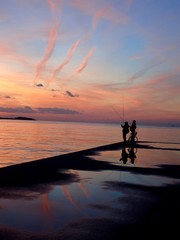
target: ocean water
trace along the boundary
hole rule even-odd
[[[20,163],[44,158],[90,148],[122,141],[122,133],[120,124],[109,124],[87,123],[63,122],[41,121],[28,121],[6,120],[0,120],[0,167],[16,164]],[[180,142],[180,128],[170,127],[151,127],[137,126],[138,135],[139,141],[143,141],[166,142],[171,144]]]
[[[157,209],[156,202],[163,201],[163,203],[160,208],[163,214],[167,209],[163,209],[164,204],[164,199],[158,199],[167,192],[168,199],[169,188],[176,189],[180,184],[180,179],[177,172],[168,167],[174,165],[176,169],[180,164],[180,128],[156,127],[148,127],[138,126],[138,138],[141,144],[157,147],[157,149],[139,148],[133,150],[136,157],[134,162],[129,160],[125,163],[121,160],[123,149],[99,152],[90,157],[95,161],[103,161],[118,167],[117,169],[107,168],[108,169],[82,170],[68,169],[64,170],[68,179],[60,179],[55,182],[51,180],[26,186],[23,181],[22,185],[14,186],[3,185],[4,183],[0,181],[0,236],[5,236],[5,239],[92,239],[105,239],[98,234],[109,232],[109,227],[116,223],[118,227],[136,224],[140,219],[144,219],[149,209]],[[118,142],[122,141],[122,136],[120,124],[98,124],[76,123],[29,121],[7,121],[1,120],[0,125],[1,136],[0,139],[0,168],[6,166],[90,148]],[[157,224],[156,219],[150,227],[152,233]],[[173,222],[172,218],[163,218],[164,223]],[[174,206],[180,206],[178,201]],[[12,176],[7,176],[8,180]],[[138,235],[141,234],[141,228]],[[172,213],[177,212],[176,209]],[[102,226],[101,230],[98,229]]]

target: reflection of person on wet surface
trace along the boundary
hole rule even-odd
[[[126,148],[123,148],[122,151],[120,161],[123,161],[124,164],[126,164],[128,159],[128,153],[126,152]]]
[[[131,141],[134,142],[135,141],[136,129],[136,120],[133,120],[133,121],[130,127],[131,134],[132,138],[131,136]]]
[[[129,125],[127,121],[126,121],[123,126],[121,123],[122,131],[122,133],[124,142],[126,142],[126,136],[129,132]]]
[[[121,157],[119,161],[122,161],[125,165],[127,162],[129,157],[130,161],[131,159],[131,164],[134,164],[135,162],[136,156],[135,152],[135,148],[133,146],[129,149],[128,150],[129,153],[126,152],[126,149],[125,146],[122,150]]]
[[[136,156],[134,149],[134,147],[132,147],[127,151],[129,151],[129,155],[128,156],[131,161],[132,164],[134,164]]]

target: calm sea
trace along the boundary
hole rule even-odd
[[[122,141],[121,127],[120,124],[106,124],[63,122],[41,121],[28,121],[6,120],[0,120],[0,167],[2,167],[15,164],[48,157],[76,151],[112,143]],[[167,142],[171,144],[180,142],[180,128],[170,127],[146,127],[138,126],[138,135],[139,141]]]

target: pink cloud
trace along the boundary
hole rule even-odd
[[[47,86],[49,86],[50,82],[55,79],[60,72],[71,60],[74,55],[77,48],[81,42],[81,39],[78,39],[70,48],[67,54],[65,59],[59,66],[55,68],[52,74],[52,76],[49,81],[48,80]],[[66,80],[68,79],[70,78],[66,78]]]
[[[171,112],[172,115],[176,115],[178,111],[179,105],[179,89],[180,85],[179,82],[178,75],[174,73],[170,73],[168,74],[163,74],[150,79],[149,81],[143,83],[138,85],[135,87],[131,88],[127,93],[135,99],[136,99],[140,101],[140,108],[141,115],[143,115],[159,116],[162,120],[163,116],[167,119],[166,112]]]
[[[81,41],[81,39],[78,40],[73,44],[69,50],[65,59],[63,63],[61,64],[55,69],[53,73],[53,77],[51,78],[55,78],[60,71],[61,71],[63,67],[69,63],[75,52]]]
[[[50,32],[48,41],[47,48],[46,47],[45,53],[42,59],[38,64],[36,70],[36,79],[38,79],[40,74],[41,74],[42,69],[43,71],[44,66],[51,56],[53,52],[55,45],[58,31],[59,23],[56,23],[52,28]]]
[[[153,119],[159,121],[163,121],[172,119],[174,121],[180,119],[179,108],[179,91],[180,87],[179,76],[179,72],[174,70],[174,71],[164,74],[160,74],[153,77],[149,78],[149,80],[144,79],[144,81],[140,83],[136,83],[132,86],[133,85],[114,84],[94,85],[95,89],[93,92],[99,89],[109,92],[108,94],[105,92],[106,99],[111,99],[111,103],[118,105],[117,111],[122,112],[121,108],[123,103],[122,96],[124,96],[124,103],[125,113],[126,117],[130,119],[133,118],[145,121],[151,122]],[[112,108],[112,117],[116,118],[117,114]],[[111,105],[107,102],[107,107]],[[101,98],[103,99],[103,95]]]
[[[54,11],[56,9],[56,5],[54,1],[55,0],[48,0],[48,2],[52,11]]]
[[[75,69],[76,74],[80,73],[84,70],[87,65],[90,58],[94,52],[95,51],[95,47],[91,48],[89,52],[87,54],[82,61],[82,62],[76,70]]]
[[[158,65],[162,63],[160,60],[153,60],[148,63],[141,69],[132,76],[126,81],[129,83],[133,83],[136,79],[140,78],[146,74],[146,73],[152,69],[157,67]]]
[[[48,3],[53,13],[54,12],[60,10],[60,9],[61,5],[60,7],[62,0],[47,0]]]
[[[93,19],[93,30],[95,30],[99,21],[103,18],[105,18],[109,10],[109,6],[105,6],[107,7],[103,8],[96,12],[96,13]]]
[[[83,72],[83,71],[87,66],[90,58],[93,54],[95,50],[95,47],[92,47],[89,51],[85,56],[80,64],[77,68],[76,70],[75,68],[74,74],[73,72],[70,76],[63,78],[63,81],[68,81],[72,80],[73,77],[76,77],[74,76]]]
[[[107,5],[102,7],[101,3],[97,1],[89,1],[77,0],[73,0],[71,3],[72,6],[78,9],[85,14],[89,15],[93,17],[93,29],[95,29],[98,23],[101,19],[104,19],[109,21],[113,23],[120,24],[125,24],[129,21],[129,17],[122,12],[113,8],[112,4],[108,4],[108,5],[105,3],[103,4]]]
[[[3,44],[1,44],[0,49],[0,53],[1,57],[3,55],[8,58],[13,59],[16,61],[20,62],[24,64],[29,64],[29,63],[25,57],[21,55],[20,55],[14,51],[15,50],[10,47]]]

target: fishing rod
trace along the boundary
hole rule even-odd
[[[113,105],[112,106],[111,104],[112,108],[116,114],[117,115],[119,115],[117,116],[121,119],[120,120],[124,122],[124,118],[122,116],[119,111],[117,111]]]
[[[124,93],[123,95],[123,124],[124,122]]]
[[[123,93],[122,100],[122,108],[121,112],[122,112],[120,115],[120,111],[116,109],[114,105],[112,103],[111,106],[113,110],[120,119],[123,124],[125,121],[125,108],[124,99],[124,95]]]

